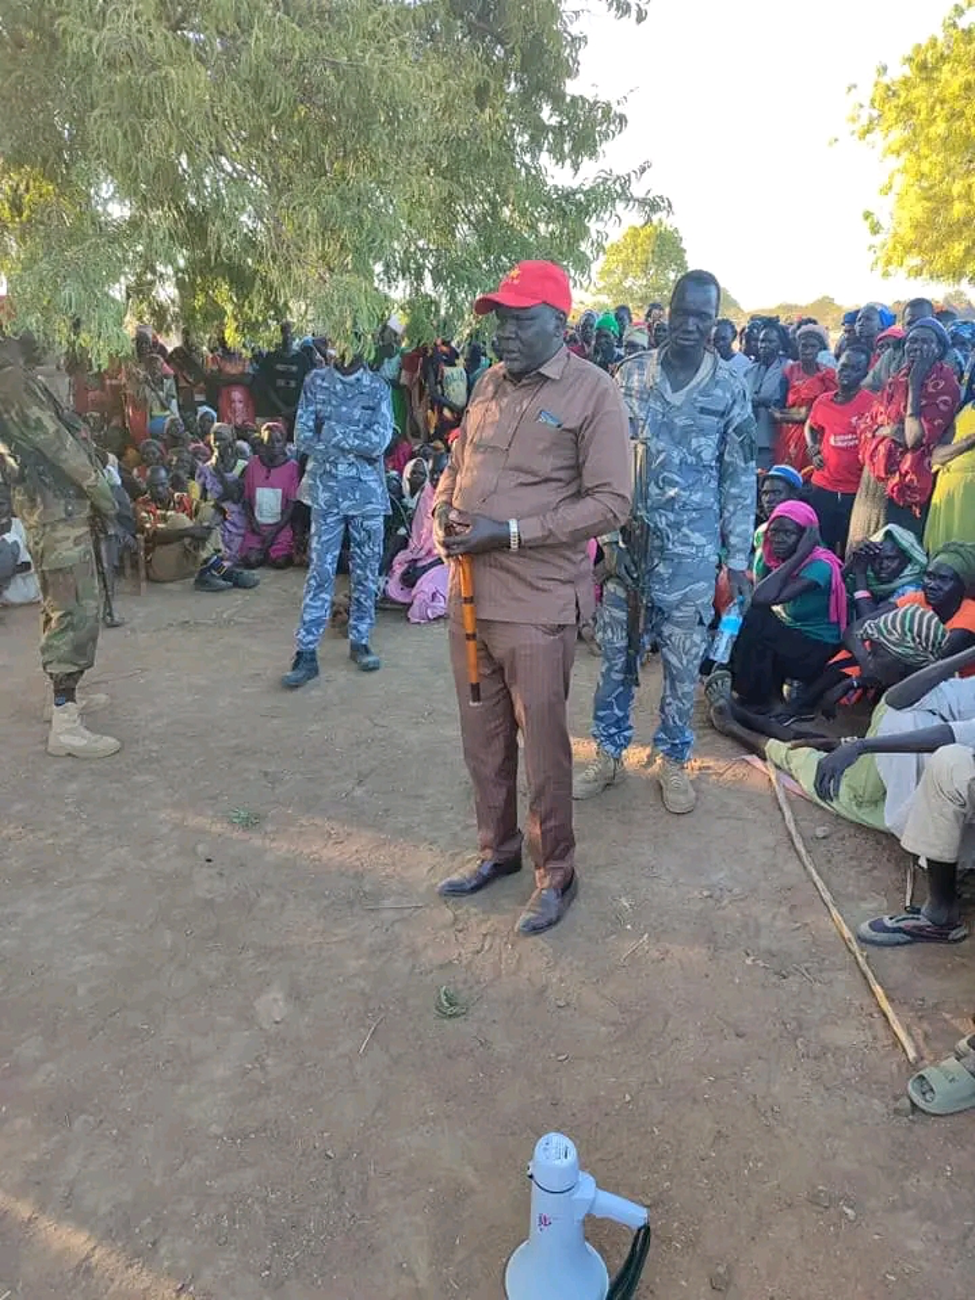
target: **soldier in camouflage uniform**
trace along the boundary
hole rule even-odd
[[[363,672],[379,670],[380,658],[370,649],[369,638],[375,621],[385,517],[390,508],[382,458],[394,432],[390,389],[358,356],[348,364],[313,370],[306,378],[296,414],[295,437],[297,452],[308,455],[305,484],[310,496],[312,528],[308,570],[292,668],[281,680],[284,687],[298,688],[318,675],[317,649],[330,616],[337,563],[346,529],[349,533],[350,605],[348,629],[350,657]]]
[[[76,690],[82,676],[94,663],[100,621],[101,603],[90,522],[92,508],[108,524],[116,520],[115,498],[96,458],[79,437],[82,426],[77,417],[63,408],[30,370],[25,356],[32,344],[14,339],[0,340],[0,465],[11,489],[15,512],[25,526],[41,590],[41,663],[53,686],[53,711],[47,749],[53,755],[100,759],[120,750],[119,740],[89,732],[81,722]]]
[[[657,641],[661,648],[663,683],[659,725],[655,734],[656,772],[668,811],[690,812],[696,795],[685,769],[693,747],[692,713],[699,666],[706,648],[720,550],[724,551],[734,594],[749,593],[747,574],[756,506],[755,422],[741,382],[706,345],[718,311],[720,286],[708,272],[690,272],[679,280],[671,302],[668,344],[657,352],[644,352],[623,361],[617,376],[629,415],[632,437],[642,442],[643,481],[635,484],[635,502],[647,523],[647,555],[630,555],[618,536],[602,539],[609,575],[598,620],[603,659],[594,704],[593,734],[598,746],[596,758],[574,781],[575,798],[589,798],[623,777],[622,755],[632,740],[633,679],[628,671],[628,590],[636,587],[644,607],[644,642]]]

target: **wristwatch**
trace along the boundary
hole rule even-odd
[[[520,539],[518,522],[515,518],[508,521],[509,535],[509,549],[516,552],[520,546]]]

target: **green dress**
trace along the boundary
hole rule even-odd
[[[975,540],[975,452],[972,447],[938,470],[924,536],[924,544],[930,556],[934,555],[945,542],[962,541],[973,544]],[[975,430],[975,409],[972,403],[958,413],[955,424],[954,443],[973,437]]]
[[[816,794],[814,785],[818,763],[824,752],[808,747],[792,749],[785,742],[770,740],[765,747],[765,755],[777,768],[793,777],[811,800],[851,821],[876,830],[886,831],[885,814],[886,789],[878,770],[874,754],[862,754],[842,776],[838,795],[832,803],[825,803]],[[870,738],[876,734],[888,707],[881,701],[875,707],[866,735]]]

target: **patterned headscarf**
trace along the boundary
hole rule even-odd
[[[870,566],[867,576],[869,590],[876,599],[883,599],[909,588],[919,588],[928,562],[927,554],[919,540],[908,530],[899,525],[887,524],[870,537],[871,542],[880,544],[888,537],[905,556],[906,563],[895,578],[887,582],[880,581]]]
[[[918,605],[906,605],[863,623],[859,632],[860,637],[875,643],[912,668],[921,668],[939,659],[947,638],[947,631],[935,613]]]
[[[829,566],[831,573],[829,596],[829,619],[838,626],[840,632],[844,631],[847,624],[847,597],[842,572],[842,563],[837,556],[822,545],[816,545],[805,563],[820,559]],[[801,501],[788,500],[775,508],[771,513],[762,543],[762,555],[767,568],[772,570],[787,562],[778,559],[773,552],[768,528],[777,518],[787,518],[803,529],[818,528],[818,518],[813,508]]]

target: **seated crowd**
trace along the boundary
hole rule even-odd
[[[966,936],[957,900],[958,868],[973,869],[975,604],[973,350],[950,362],[952,341],[927,304],[907,305],[904,331],[890,330],[889,347],[871,352],[866,331],[876,328],[878,311],[856,317],[856,331],[831,360],[802,347],[798,363],[782,365],[776,396],[767,378],[774,332],[769,322],[759,330],[760,357],[743,375],[758,418],[766,411],[778,429],[769,451],[784,461],[760,468],[752,595],[747,607],[734,609],[739,631],[720,663],[721,637],[703,667],[712,723],[795,779],[809,797],[860,824],[891,833],[928,868],[928,897],[924,905],[867,921],[858,930],[863,943],[888,945],[958,941]],[[861,738],[842,741],[809,726],[818,718],[834,719],[843,710],[844,732]],[[815,364],[831,375],[818,395],[800,393],[801,371],[813,380]],[[720,580],[717,589],[717,616],[732,611]],[[803,325],[795,332],[800,343],[814,335]],[[956,345],[966,348],[967,332],[956,331]],[[803,444],[793,436],[803,415]]]

